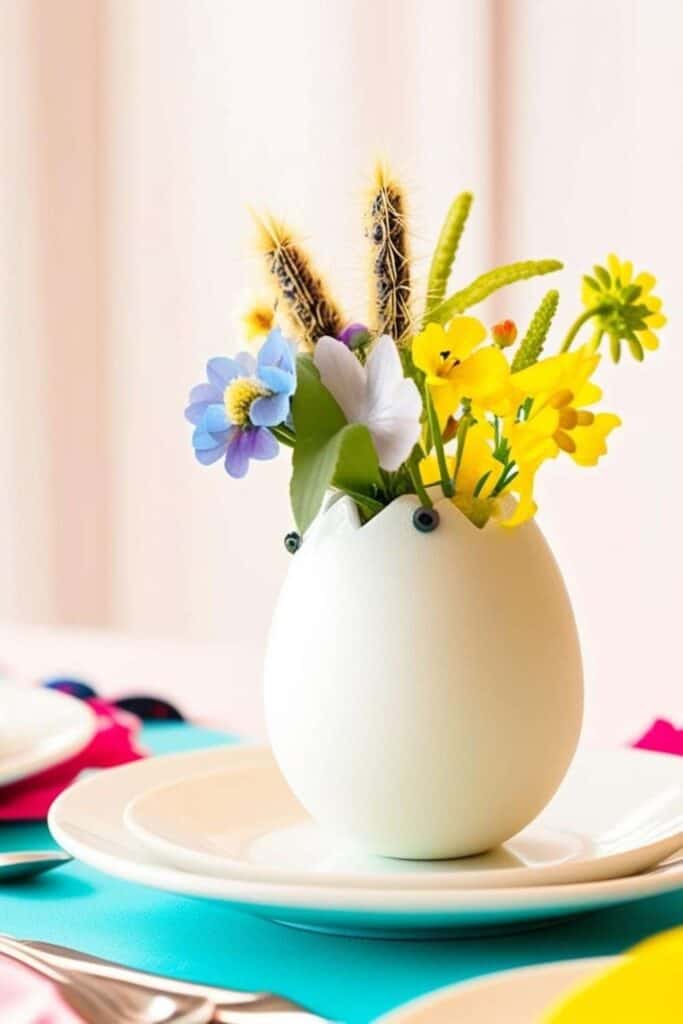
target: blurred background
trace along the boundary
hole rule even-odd
[[[254,468],[242,483],[196,466],[182,413],[188,388],[201,378],[206,358],[242,347],[234,314],[258,274],[246,204],[270,208],[301,230],[353,320],[365,318],[363,195],[376,156],[385,156],[410,189],[415,273],[423,272],[449,199],[466,187],[478,197],[455,270],[461,284],[497,262],[549,256],[565,260],[556,338],[578,312],[580,275],[612,250],[656,274],[670,320],[659,353],[601,368],[607,403],[624,421],[599,472],[577,469],[567,459],[542,474],[539,517],[571,590],[584,648],[588,697],[586,739],[623,740],[659,715],[683,715],[679,666],[681,543],[680,414],[683,350],[680,339],[683,131],[677,100],[683,20],[681,5],[666,0],[331,0],[0,0],[0,274],[0,619],[0,659],[19,672],[81,672],[108,688],[170,691],[190,711],[260,732],[260,661],[271,610],[287,564],[282,538],[290,527],[287,457]],[[546,279],[505,290],[481,315],[524,322],[549,285]],[[524,580],[500,580],[517,589],[524,601]]]

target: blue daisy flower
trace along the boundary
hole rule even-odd
[[[266,460],[274,458],[278,454],[279,444],[270,429],[286,422],[289,418],[291,398],[296,389],[296,346],[284,337],[280,329],[274,329],[268,335],[256,358],[244,351],[234,358],[214,357],[207,364],[207,381],[196,386],[190,391],[190,401],[184,416],[195,426],[192,442],[197,460],[204,465],[209,465],[223,458],[226,471],[231,477],[240,478],[246,475],[251,459]]]

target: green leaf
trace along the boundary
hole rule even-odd
[[[610,351],[612,359],[615,364],[619,362],[621,357],[621,341],[619,337],[613,334],[610,334]]]
[[[621,298],[624,303],[633,303],[642,295],[642,287],[635,284],[631,284],[623,290]]]
[[[490,470],[481,476],[476,485],[473,492],[473,497],[477,498],[480,494],[487,481],[490,476],[492,471]]]
[[[604,289],[605,290],[610,290],[612,283],[611,277],[606,269],[598,265],[594,265],[594,271],[595,275]]]
[[[626,338],[631,354],[635,360],[642,362],[644,358],[644,350],[639,340],[635,335],[629,334],[630,335]]]
[[[296,433],[296,442],[293,455],[293,469],[290,490],[293,511],[297,527],[302,534],[308,529],[321,507],[326,491],[334,486],[352,495],[359,504],[363,501],[364,511],[377,511],[377,494],[381,489],[382,481],[376,452],[368,428],[360,424],[349,424],[335,399],[322,383],[310,356],[299,356],[297,360],[298,384],[291,404]]]

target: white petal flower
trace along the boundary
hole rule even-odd
[[[349,423],[363,423],[370,431],[381,467],[390,471],[396,470],[409,456],[420,435],[421,398],[415,382],[404,377],[399,353],[393,339],[388,335],[383,335],[373,347],[364,367],[356,357],[342,342],[330,337],[321,337],[315,347],[314,361],[324,385],[331,393],[343,411]]]

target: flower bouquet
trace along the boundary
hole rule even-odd
[[[258,219],[259,244],[269,284],[269,298],[249,309],[244,321],[247,336],[263,340],[258,353],[209,359],[206,381],[193,388],[187,410],[196,458],[205,466],[222,459],[229,476],[244,477],[251,461],[275,458],[281,445],[292,449],[291,503],[297,530],[285,538],[294,557],[275,614],[266,656],[266,709],[273,750],[292,789],[312,815],[381,854],[424,858],[468,855],[493,847],[526,825],[554,794],[573,756],[582,717],[581,661],[573,618],[561,575],[535,521],[534,485],[539,468],[551,459],[570,458],[579,466],[593,466],[606,453],[608,436],[621,423],[615,414],[596,409],[603,395],[594,380],[605,345],[616,362],[625,348],[638,362],[658,346],[657,329],[665,323],[653,277],[612,256],[583,280],[583,307],[558,345],[549,340],[560,294],[548,290],[522,336],[509,318],[488,328],[469,311],[505,285],[562,269],[557,259],[522,261],[493,269],[451,293],[449,280],[472,202],[471,193],[458,195],[449,209],[432,257],[422,303],[416,301],[409,255],[404,190],[384,167],[379,167],[368,200],[365,232],[370,262],[371,305],[367,324],[346,318],[297,237],[272,217]]]

